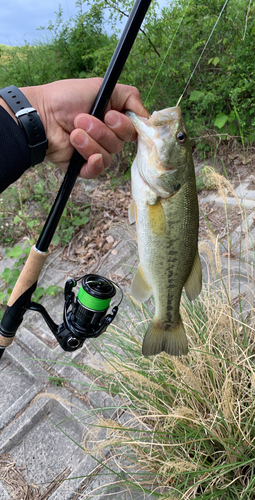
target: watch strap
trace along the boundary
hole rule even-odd
[[[43,125],[38,113],[31,105],[23,93],[15,86],[11,84],[11,86],[0,89],[0,95],[14,113],[17,119],[19,126],[25,135],[28,145],[31,161],[31,165],[35,165],[43,161],[45,157],[48,143]]]

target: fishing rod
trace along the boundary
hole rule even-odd
[[[103,333],[116,316],[123,295],[119,286],[110,280],[98,275],[92,274],[84,276],[78,280],[72,279],[68,280],[65,285],[65,299],[63,315],[63,323],[56,325],[42,304],[31,301],[32,295],[36,289],[39,276],[48,255],[48,249],[81,168],[84,164],[84,158],[75,150],[64,178],[46,221],[36,244],[32,247],[24,267],[18,279],[10,297],[0,325],[0,359],[6,347],[11,344],[27,310],[37,311],[41,314],[62,348],[66,351],[72,351],[81,348],[86,338],[94,338]],[[132,47],[150,4],[152,0],[136,0],[102,82],[100,89],[90,114],[95,117],[102,120],[104,112]],[[111,313],[107,314],[110,303],[118,290],[121,296],[117,305],[113,307]],[[76,298],[73,289],[81,279],[81,285]]]

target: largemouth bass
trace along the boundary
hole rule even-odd
[[[155,301],[155,315],[144,337],[142,351],[145,356],[158,354],[162,351],[175,356],[188,353],[188,344],[179,309],[183,286],[190,301],[199,295],[202,285],[202,272],[198,249],[198,238],[199,216],[195,175],[191,149],[185,125],[179,107],[175,107],[155,112],[148,119],[139,117],[132,112],[127,112],[138,134],[138,151],[131,170],[132,194],[132,201],[129,208],[129,223],[136,222],[139,258],[140,262],[132,283],[131,293],[138,301],[143,302],[153,294]]]

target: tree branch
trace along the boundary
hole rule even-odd
[[[157,55],[159,56],[157,57],[161,57],[161,56],[157,49],[151,40],[146,33],[141,27],[140,30],[148,40],[148,41]],[[108,1],[110,0],[105,0],[105,3],[116,10],[121,14],[126,17],[129,17],[128,14],[127,14],[121,10],[116,6],[110,2]]]

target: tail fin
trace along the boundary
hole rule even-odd
[[[163,324],[158,321],[154,318],[147,331],[144,338],[142,349],[142,353],[146,356],[155,355],[163,351],[173,356],[186,355],[188,352],[188,346],[187,339],[181,318],[179,316],[179,322],[169,328]]]

